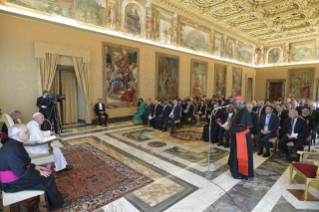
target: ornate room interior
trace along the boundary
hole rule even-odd
[[[305,188],[309,179],[297,171],[291,175],[293,161],[285,158],[278,146],[280,139],[279,132],[271,148],[270,157],[258,156],[257,134],[252,136],[254,178],[239,180],[232,177],[228,163],[230,148],[202,141],[203,129],[208,123],[205,117],[196,124],[195,119],[170,133],[134,121],[140,105],[140,97],[146,105],[149,98],[154,105],[157,98],[163,107],[163,99],[184,99],[199,97],[199,102],[206,95],[208,100],[215,98],[241,96],[246,104],[266,100],[286,105],[288,99],[305,100],[309,106],[316,102],[319,109],[319,0],[66,0],[0,0],[0,127],[8,122],[2,116],[15,109],[20,111],[21,123],[27,124],[39,110],[35,100],[47,91],[53,95],[63,94],[66,98],[57,104],[56,111],[61,126],[60,139],[53,144],[60,148],[73,170],[55,174],[58,189],[68,193],[73,202],[63,210],[54,211],[160,212],[241,211],[265,212],[319,211],[319,172],[313,177],[309,189]],[[309,142],[303,146],[306,164],[312,164],[319,160],[318,131],[314,129]],[[40,211],[36,199],[30,198],[11,204],[9,211]],[[95,107],[101,100],[108,115],[107,126],[100,126]],[[0,197],[0,211],[5,211],[3,193]],[[292,155],[298,155],[291,147]]]

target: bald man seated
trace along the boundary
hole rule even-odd
[[[50,140],[57,138],[61,138],[54,133],[54,132],[49,130],[45,131],[40,130],[39,126],[43,124],[44,120],[44,116],[42,113],[38,112],[33,115],[33,120],[30,121],[27,125],[31,134],[30,138],[26,143],[32,144],[37,143],[43,143]],[[60,149],[56,147],[53,147],[56,169],[55,167],[55,171],[67,170],[66,171],[73,169],[73,167],[71,166],[67,166],[67,163]],[[47,154],[49,153],[49,147],[46,145],[43,145],[39,146],[26,146],[25,148],[28,153],[32,156],[36,155]],[[47,164],[47,168],[51,168],[51,164]]]
[[[16,124],[8,130],[9,139],[6,143],[0,150],[0,188],[5,192],[12,193],[22,191],[35,190],[44,191],[47,204],[48,211],[61,208],[68,205],[73,201],[69,200],[64,200],[62,199],[68,197],[68,194],[61,194],[58,190],[54,178],[51,174],[50,171],[43,167],[31,163],[31,160],[23,145],[30,137],[30,130],[23,124]]]

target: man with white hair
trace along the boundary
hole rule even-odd
[[[8,133],[8,127],[5,122],[2,126],[1,133],[1,142],[3,145],[9,140]],[[20,118],[21,112],[18,110],[11,110],[10,112],[10,116],[14,122],[18,122],[19,118]]]
[[[30,130],[23,124],[17,124],[8,129],[9,138],[10,138],[0,150],[0,189],[8,193],[31,190],[37,190],[44,191],[48,210],[56,209],[64,207],[68,205],[73,201],[69,200],[62,200],[68,196],[68,194],[61,194],[58,190],[54,178],[46,168],[31,163],[31,160],[23,145],[30,137]]]
[[[54,133],[54,132],[49,130],[45,131],[40,130],[39,126],[44,123],[44,116],[42,113],[38,112],[33,115],[33,120],[30,121],[27,125],[31,133],[30,140],[25,143],[43,143],[50,140],[57,138],[61,138]],[[74,168],[71,166],[67,166],[67,163],[60,149],[56,147],[53,147],[56,168],[54,169],[57,171],[66,170],[70,170]],[[49,154],[49,147],[46,145],[42,145],[40,146],[26,146],[26,151],[31,155]],[[47,164],[47,168],[50,168],[51,164]]]

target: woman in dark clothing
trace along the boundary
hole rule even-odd
[[[212,105],[214,105],[214,111],[213,109],[211,120],[212,120],[211,125],[211,142],[213,143],[217,143],[218,141],[218,134],[220,127],[221,126],[217,123],[222,123],[223,118],[224,114],[222,109],[220,108],[218,108],[220,103],[216,102]],[[207,142],[209,141],[209,130],[210,114],[207,114],[207,116],[208,124],[205,125],[203,129],[203,140]]]

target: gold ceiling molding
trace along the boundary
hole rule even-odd
[[[193,18],[197,21],[208,27],[206,24],[210,24],[211,28],[236,38],[243,41],[250,40],[248,43],[257,45],[271,45],[274,43],[283,43],[300,39],[307,39],[319,36],[319,0],[208,0],[151,0],[157,2],[164,3],[168,5],[174,5],[174,10],[177,9],[179,14],[187,15]]]

